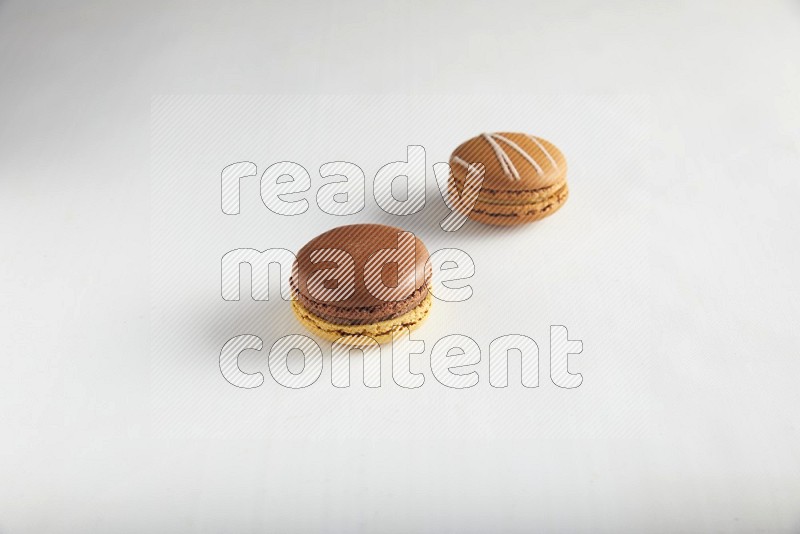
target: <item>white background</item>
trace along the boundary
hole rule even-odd
[[[800,526],[799,392],[797,242],[800,162],[800,11],[796,3],[520,3],[500,7],[472,2],[228,4],[6,2],[0,5],[0,293],[0,481],[0,532],[441,531],[797,531]],[[215,271],[222,253],[235,247],[298,246],[337,222],[312,210],[287,232],[287,220],[269,216],[251,183],[243,188],[243,214],[228,219],[218,211],[218,175],[224,165],[247,158],[263,169],[276,159],[294,159],[314,171],[333,157],[359,163],[370,179],[381,164],[401,158],[405,144],[426,145],[429,164],[446,159],[452,146],[480,130],[528,129],[561,145],[569,159],[572,197],[560,213],[536,225],[506,232],[463,228],[456,244],[434,224],[445,213],[433,190],[424,213],[407,223],[432,249],[457,245],[476,258],[475,296],[468,303],[439,305],[418,336],[426,340],[426,355],[414,363],[427,377],[421,389],[405,392],[386,379],[379,390],[331,388],[327,365],[319,382],[305,391],[284,390],[267,375],[263,387],[243,392],[224,382],[215,366],[220,346],[231,335],[253,332],[270,344],[280,328],[299,332],[290,321],[272,323],[287,303],[220,302]],[[548,325],[561,323],[585,346],[571,365],[585,376],[580,389],[560,390],[548,381],[544,357],[539,389],[489,387],[487,342],[508,332],[531,334],[546,355]],[[425,361],[435,339],[453,332],[471,334],[484,350],[480,385],[466,391],[452,391],[435,382]],[[285,94],[286,107],[268,98],[219,99],[197,109],[196,123],[175,121],[171,152],[150,137],[152,94]],[[362,95],[327,99],[343,114],[339,131],[332,115],[298,111],[301,121],[269,123],[311,93]],[[260,102],[261,114],[227,115],[231,105],[247,109]],[[150,183],[164,168],[159,162],[177,165],[168,181]],[[250,355],[242,364],[267,373],[264,357]],[[379,216],[369,195],[361,221]],[[176,218],[164,217],[169,200],[176,202]]]

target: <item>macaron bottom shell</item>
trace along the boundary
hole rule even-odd
[[[391,341],[393,331],[398,328],[407,327],[410,331],[418,328],[429,314],[432,304],[432,296],[430,291],[419,305],[404,314],[394,318],[371,324],[345,325],[332,323],[313,314],[303,307],[297,299],[291,302],[293,312],[300,323],[313,333],[325,339],[333,341],[343,338],[346,342],[349,336],[355,341],[360,336],[367,336],[382,344]]]

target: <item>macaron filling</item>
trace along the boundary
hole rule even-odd
[[[488,189],[482,189],[470,213],[489,215],[500,217],[523,217],[538,214],[546,215],[559,208],[568,195],[567,181],[564,181],[549,187],[528,191],[504,191]]]

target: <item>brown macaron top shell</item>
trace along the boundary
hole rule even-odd
[[[431,273],[426,267],[429,254],[421,240],[412,235],[405,241],[400,240],[403,229],[379,224],[358,224],[334,228],[311,240],[298,253],[291,279],[293,295],[308,311],[330,322],[338,324],[368,324],[386,320],[402,315],[417,306],[427,296]],[[310,291],[309,282],[318,271],[337,268],[342,263],[336,260],[336,249],[346,252],[353,259],[355,279],[352,294],[343,300],[326,298],[319,298],[319,291]],[[386,258],[379,275],[383,283],[388,289],[378,297],[368,290],[365,280],[365,267],[370,258],[378,253]],[[331,272],[316,274],[316,283],[329,290],[334,290],[339,286],[333,279],[340,279]],[[401,274],[394,255],[400,255],[414,267]]]
[[[482,134],[466,141],[454,150],[450,162],[453,174],[457,182],[461,185],[467,173],[467,164],[482,163],[485,169],[485,178],[479,198],[485,193],[499,192],[530,191],[545,189],[565,182],[567,167],[566,159],[558,148],[547,140],[522,133],[499,132]]]

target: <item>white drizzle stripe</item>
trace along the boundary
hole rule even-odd
[[[500,163],[505,175],[508,177],[510,176],[517,180],[521,179],[515,167],[508,157],[508,156],[503,149],[493,138],[493,134],[484,133],[483,137],[489,144],[494,151],[497,158]]]
[[[509,145],[515,150],[533,166],[536,170],[539,176],[543,175],[543,170],[535,160],[524,150],[511,140],[498,134],[492,134],[493,138],[506,143]]]
[[[521,177],[516,167],[508,154],[503,150],[503,155],[505,158],[508,168],[512,171],[514,179],[521,180]]]
[[[470,165],[468,162],[461,158],[457,156],[453,156],[453,162],[456,163],[469,170]]]
[[[555,169],[558,169],[558,165],[555,160],[547,150],[539,141],[536,137],[529,135],[526,136],[535,143],[543,152],[547,158],[551,163]]]
[[[502,152],[503,156],[505,159],[507,167],[511,170],[514,179],[521,180],[521,177],[518,170],[511,159],[509,155],[502,147],[497,141],[497,136],[493,133],[490,138],[495,142]]]

